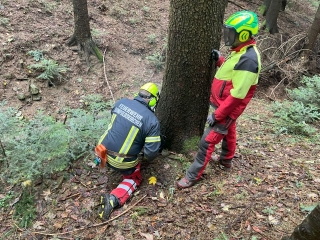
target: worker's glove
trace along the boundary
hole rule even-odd
[[[218,61],[221,55],[219,50],[213,49],[211,53],[211,59],[215,61]]]
[[[208,123],[210,127],[213,127],[216,123],[217,122],[215,118],[214,114],[210,114],[207,119],[207,123]]]

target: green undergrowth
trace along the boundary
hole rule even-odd
[[[92,154],[92,151],[98,139],[108,123],[110,119],[110,114],[111,104],[103,101],[102,97],[98,95],[92,95],[83,98],[84,107],[81,109],[65,109],[63,110],[67,117],[65,122],[57,121],[51,116],[46,115],[43,111],[39,111],[32,119],[22,119],[17,116],[18,109],[7,107],[5,102],[0,103],[0,133],[1,137],[0,162],[1,170],[0,177],[9,183],[14,184],[28,180],[32,181],[42,175],[64,170],[71,162],[84,156]]]
[[[0,211],[7,211],[13,198],[19,199],[14,205],[14,218],[20,228],[28,228],[36,217],[36,213],[34,193],[31,191],[34,180],[42,176],[56,172],[65,170],[73,161],[83,157],[93,158],[93,150],[100,136],[110,121],[110,115],[111,103],[103,101],[103,97],[99,95],[90,95],[82,98],[83,108],[79,109],[65,109],[61,112],[67,116],[64,121],[58,121],[51,116],[46,115],[43,111],[39,111],[32,119],[21,118],[17,108],[7,107],[6,102],[0,102],[0,142],[1,146],[0,151],[0,178],[12,186],[20,184],[24,187],[14,192],[2,192],[5,190],[0,188],[0,194],[3,196],[0,201]]]
[[[280,102],[274,102],[271,106],[272,111],[274,116],[271,120],[275,128],[274,129],[277,134],[291,134],[309,137],[311,140],[318,141],[320,136],[319,135],[319,129],[316,127],[319,126],[320,116],[320,76],[315,76],[313,77],[304,77],[301,81],[301,86],[295,89],[287,90],[288,94],[292,101],[287,100]]]

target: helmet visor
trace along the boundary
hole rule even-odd
[[[226,46],[232,46],[235,40],[236,35],[236,31],[235,31],[234,27],[229,27],[231,26],[224,25],[223,30],[224,41]]]

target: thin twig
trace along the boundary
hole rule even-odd
[[[281,80],[272,90],[269,96],[271,98],[272,93],[276,99],[275,93],[274,95],[274,92],[279,85],[286,79],[286,77],[282,79]]]
[[[1,141],[0,139],[0,143],[4,156],[7,157],[5,151],[5,150]]]
[[[76,180],[80,182],[81,185],[87,188],[87,185],[84,184],[78,177],[79,176],[74,175],[74,178],[76,178]]]
[[[115,103],[115,102],[112,91],[107,78],[106,71],[105,62],[105,58],[106,48],[103,55],[103,60],[104,72],[104,76],[108,86],[112,99],[114,103]]]
[[[50,236],[63,235],[72,233],[90,228],[102,226],[109,223],[123,215],[129,211],[145,198],[148,195],[144,195],[144,196],[129,208],[120,214],[114,217],[113,218],[101,223],[92,225],[90,226],[84,227],[70,231],[61,233],[57,233],[51,234],[53,233],[37,232],[32,232],[35,234],[45,235]]]

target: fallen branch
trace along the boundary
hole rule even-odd
[[[72,233],[90,228],[102,226],[109,223],[123,215],[129,211],[145,198],[148,195],[144,195],[144,196],[129,208],[120,214],[111,219],[101,223],[92,225],[90,226],[84,227],[70,231],[62,233],[53,233],[37,232],[33,232],[33,234],[38,234],[42,235],[51,236],[63,235]]]
[[[107,78],[106,73],[105,62],[105,58],[106,48],[103,55],[103,59],[104,73],[105,79],[107,83],[111,96],[114,103],[115,103],[115,99],[114,99],[112,91]]]

